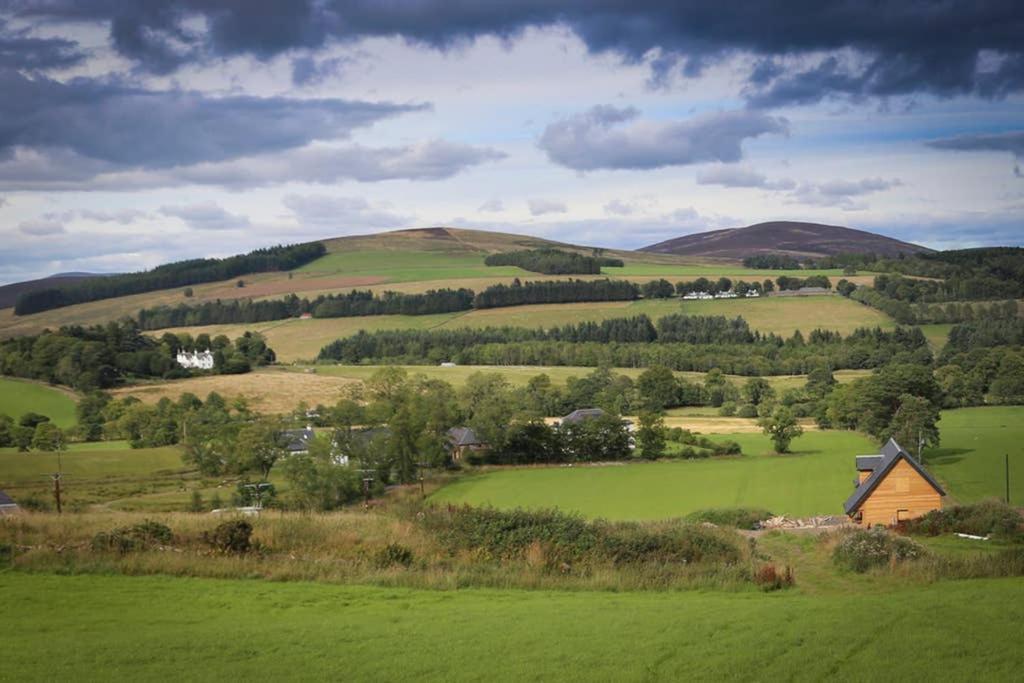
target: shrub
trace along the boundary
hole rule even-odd
[[[1021,535],[1022,518],[1014,508],[999,501],[992,500],[973,505],[959,506],[930,512],[921,517],[901,523],[900,528],[906,532],[934,536],[944,533],[962,533],[1006,539],[1012,539]]]
[[[155,546],[169,544],[173,539],[173,534],[170,528],[158,522],[147,520],[142,523],[126,527],[120,527],[107,532],[100,532],[93,537],[91,546],[94,551],[115,551],[123,554],[137,550],[144,550]]]
[[[414,559],[413,553],[408,547],[395,543],[391,543],[378,550],[374,557],[374,564],[378,567],[383,569],[398,565],[398,566],[409,567],[412,563]]]
[[[795,585],[795,578],[791,568],[787,565],[782,573],[779,573],[774,564],[765,564],[758,568],[753,575],[753,582],[763,590],[767,592],[784,589]]]
[[[214,530],[202,533],[201,537],[204,542],[223,553],[231,553],[240,554],[245,553],[252,549],[251,535],[253,530],[252,524],[245,520],[231,520],[219,524]]]
[[[845,536],[836,546],[833,552],[833,561],[840,567],[861,573],[877,567],[909,560],[915,560],[925,556],[924,548],[911,539],[893,534],[883,529],[857,530]]]
[[[755,508],[724,508],[720,509],[709,509],[699,510],[689,514],[686,519],[692,522],[705,522],[721,526],[725,526],[743,529],[755,529],[759,528],[760,523],[774,516],[769,510]]]
[[[14,546],[6,543],[0,543],[0,567],[8,566],[13,562],[14,554]]]
[[[744,418],[753,418],[758,417],[758,407],[752,404],[743,404],[737,409],[736,416]]]
[[[566,514],[556,510],[520,510],[506,511],[467,507],[434,508],[425,510],[420,522],[452,551],[472,551],[494,559],[518,559],[531,555],[542,555],[550,567],[579,562],[611,562],[615,564],[652,563],[690,563],[715,560],[730,563],[738,561],[740,552],[731,542],[713,530],[693,525],[676,523],[654,527],[630,522],[611,523],[600,520],[589,522],[579,516]]]
[[[724,416],[732,416],[736,415],[737,410],[737,406],[735,402],[731,401],[726,401],[720,406],[719,411],[719,415]]]

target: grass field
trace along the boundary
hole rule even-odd
[[[332,405],[345,395],[353,383],[365,381],[384,366],[313,365],[299,366],[265,368],[243,375],[218,375],[163,382],[144,383],[118,388],[111,392],[115,397],[134,396],[147,403],[154,403],[164,397],[175,400],[183,393],[192,393],[202,398],[213,390],[226,398],[245,397],[256,411],[270,413],[291,412],[301,400],[312,406],[319,404]],[[410,374],[422,374],[429,378],[445,380],[457,388],[463,386],[470,375],[477,372],[494,372],[502,374],[512,386],[524,386],[531,377],[546,373],[556,385],[564,385],[570,376],[581,377],[595,370],[587,367],[499,366],[401,366]],[[807,379],[803,375],[766,377],[767,381],[779,392],[804,385]],[[846,382],[865,375],[869,371],[851,370],[835,372],[838,382]],[[712,408],[670,410],[669,416],[685,416],[688,410],[695,410],[702,416],[717,416],[717,410]],[[677,376],[693,382],[703,382],[704,373],[677,372]],[[615,372],[636,378],[644,371],[639,368],[615,368]],[[729,379],[739,386],[749,378],[729,375]]]
[[[427,329],[476,328],[507,325],[531,328],[549,328],[567,324],[627,317],[645,314],[656,320],[668,314],[743,316],[754,330],[788,336],[798,329],[805,334],[818,327],[848,334],[858,327],[893,327],[892,320],[878,311],[839,296],[800,297],[682,302],[678,299],[570,304],[534,305],[422,316],[373,316],[327,319],[289,320],[235,325],[217,325],[162,330],[156,333],[225,334],[232,339],[249,329],[263,333],[282,363],[314,359],[322,347],[338,338],[352,335],[361,330]]]
[[[146,506],[145,498],[150,495],[173,493],[177,509],[182,509],[188,500],[188,493],[184,493],[185,481],[194,479],[195,475],[183,465],[180,450],[174,447],[143,449],[129,449],[127,442],[101,442],[85,444],[73,444],[60,457],[65,502],[72,509],[93,504],[125,503],[114,507],[133,509]],[[0,449],[0,487],[17,500],[32,496],[48,502],[52,500],[50,475],[58,470],[58,454],[40,452],[18,453],[14,448]],[[140,496],[142,501],[129,501]]]
[[[76,400],[71,392],[65,389],[57,388],[34,382],[3,377],[0,381],[0,414],[8,415],[16,420],[22,415],[28,412],[34,412],[49,416],[52,422],[62,428],[73,426],[76,422]]]
[[[157,382],[123,387],[110,392],[116,397],[133,396],[147,403],[155,403],[165,397],[175,400],[183,393],[192,393],[203,399],[211,392],[216,392],[228,399],[243,397],[248,400],[251,408],[259,412],[274,414],[290,412],[302,401],[312,406],[319,404],[332,405],[345,395],[348,387],[353,384],[353,380],[341,377],[301,372],[289,372],[281,368],[267,368],[240,375],[213,375],[166,382]]]
[[[490,590],[438,591],[237,580],[87,575],[67,576],[0,572],[5,619],[13,625],[0,640],[3,677],[18,681],[79,680],[392,680],[616,680],[1013,680],[1019,676],[1024,635],[1024,581],[1013,579],[948,582],[893,591],[827,595],[681,592],[667,593],[615,593]]]
[[[928,324],[919,326],[925,336],[934,354],[938,354],[946,344],[948,340],[949,334],[954,325],[952,324]]]
[[[823,431],[806,433],[793,443],[794,454],[785,456],[769,455],[771,445],[761,434],[729,434],[718,437],[740,442],[746,456],[615,466],[588,466],[510,469],[465,477],[437,491],[431,499],[443,502],[493,505],[499,508],[556,507],[594,517],[641,520],[678,517],[702,508],[760,507],[791,516],[842,513],[842,504],[851,492],[855,455],[875,452],[874,444],[865,437],[851,432]]]
[[[940,423],[941,448],[927,449],[924,455],[926,464],[949,486],[951,495],[958,501],[967,503],[994,497],[1003,498],[1005,493],[1005,454],[1010,456],[1011,503],[1024,507],[1024,406],[1009,407],[979,407],[942,411]]]

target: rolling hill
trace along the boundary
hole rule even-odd
[[[14,306],[19,296],[28,292],[50,288],[56,286],[73,284],[89,278],[103,276],[98,274],[79,272],[70,272],[68,273],[60,273],[44,278],[0,286],[0,309]]]
[[[757,224],[745,227],[717,230],[682,236],[642,248],[642,252],[728,259],[739,259],[758,254],[770,253],[790,255],[798,258],[834,255],[842,253],[873,253],[884,256],[895,256],[901,253],[927,252],[932,250],[922,246],[901,241],[874,233],[839,226],[789,221],[776,221]]]

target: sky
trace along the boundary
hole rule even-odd
[[[864,2],[817,0],[711,2],[647,0],[389,0],[0,0],[0,284],[71,271],[126,272],[187,258],[230,255],[262,246],[395,229],[440,225],[516,232],[587,245],[633,249],[684,234],[774,220],[807,220],[864,229],[940,249],[1024,243],[1024,5],[1018,1]]]

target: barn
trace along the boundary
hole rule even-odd
[[[880,454],[856,457],[858,476],[854,483],[856,489],[844,505],[845,512],[854,521],[864,526],[883,525],[893,525],[901,521],[915,518],[942,507],[942,498],[946,493],[936,480],[894,440],[890,439],[883,447]]]

